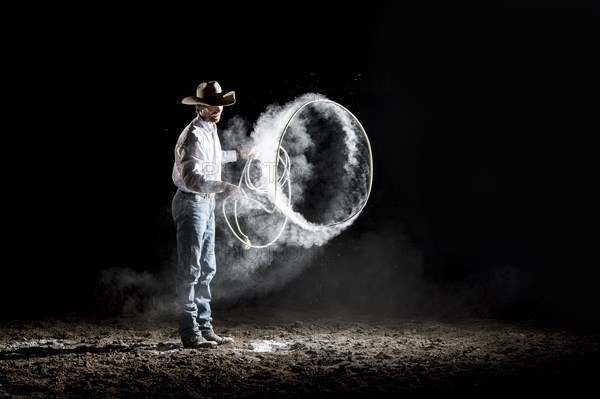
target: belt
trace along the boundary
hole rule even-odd
[[[184,191],[180,189],[180,193],[181,192],[184,194],[189,195],[200,196],[204,198],[211,198],[211,199],[216,197],[216,193],[195,193]]]

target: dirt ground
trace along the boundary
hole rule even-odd
[[[144,320],[130,317],[96,317],[72,315],[31,320],[10,320],[0,324],[0,398],[193,398],[314,397],[462,397],[567,391],[571,396],[595,386],[598,375],[600,355],[600,333],[587,329],[570,329],[537,325],[530,323],[483,319],[449,320],[391,315],[312,314],[303,312],[247,308],[217,311],[215,315],[216,332],[235,338],[235,343],[211,349],[183,349],[178,338],[175,321],[163,316]]]

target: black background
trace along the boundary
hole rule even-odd
[[[5,127],[7,163],[7,242],[2,282],[4,318],[72,311],[92,312],[98,306],[94,292],[100,270],[119,267],[159,274],[170,260],[175,235],[170,218],[172,150],[178,135],[194,114],[180,102],[203,80],[218,80],[226,91],[235,89],[238,102],[225,110],[221,126],[236,114],[253,122],[269,104],[282,104],[310,91],[320,93],[350,109],[367,129],[374,156],[374,186],[367,206],[354,226],[321,249],[321,255],[336,262],[315,262],[282,290],[247,301],[255,305],[336,306],[365,310],[419,310],[418,306],[396,291],[406,285],[403,261],[419,258],[419,281],[441,289],[419,294],[489,314],[561,322],[596,323],[600,321],[596,246],[598,209],[595,136],[598,132],[598,6],[584,2],[550,1],[493,1],[482,4],[456,5],[427,2],[347,7],[328,12],[316,5],[298,4],[287,10],[233,6],[182,8],[167,5],[127,11],[115,8],[71,10],[78,18],[34,18],[34,38],[7,48],[7,120],[16,119]]]

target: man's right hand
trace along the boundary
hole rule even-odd
[[[239,158],[247,160],[247,159],[251,159],[253,158],[255,153],[255,149],[252,147],[248,148],[246,148],[238,150]]]

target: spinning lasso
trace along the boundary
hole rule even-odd
[[[359,120],[347,109],[338,103],[325,99],[317,99],[302,103],[291,116],[287,122],[279,138],[276,152],[272,193],[272,207],[268,207],[260,201],[249,196],[242,186],[242,182],[248,190],[256,194],[269,194],[269,184],[255,185],[250,174],[252,163],[261,161],[254,159],[248,159],[241,174],[238,186],[244,198],[268,214],[278,211],[285,216],[278,232],[273,239],[265,243],[253,243],[247,234],[243,232],[239,222],[238,205],[240,197],[234,195],[226,197],[223,201],[222,208],[226,223],[236,238],[243,244],[244,248],[265,248],[273,244],[279,239],[285,228],[289,219],[304,228],[311,230],[325,229],[330,227],[339,226],[349,223],[359,215],[366,205],[371,191],[373,176],[373,164],[371,148],[368,137]],[[291,165],[289,153],[281,145],[291,123],[301,110],[314,103],[326,103],[339,108],[352,118],[360,130],[365,141],[368,154],[368,181],[366,185],[366,192],[360,203],[353,208],[353,212],[341,219],[321,224],[310,224],[295,215],[291,208],[292,204]],[[227,216],[226,206],[233,198],[233,218],[236,223],[232,224]],[[282,173],[278,172],[281,167]]]

